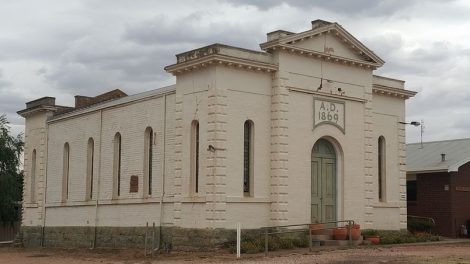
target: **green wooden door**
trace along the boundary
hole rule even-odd
[[[311,176],[312,177],[311,184],[311,222],[325,222],[336,221],[336,155],[333,147],[330,142],[324,139],[321,139],[316,142],[312,151],[311,164],[312,169]]]

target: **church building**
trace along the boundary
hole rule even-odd
[[[280,30],[269,33],[258,51],[219,44],[214,44],[176,55],[176,63],[165,67],[165,71],[177,77],[174,85],[132,95],[116,90],[95,97],[75,96],[75,107],[58,106],[53,97],[45,97],[26,103],[26,109],[17,112],[25,118],[24,190],[22,234],[25,245],[66,246],[118,246],[141,245],[147,224],[156,226],[176,247],[190,242],[205,243],[204,238],[210,238],[212,242],[221,242],[240,224],[243,229],[256,229],[260,227],[346,220],[353,220],[365,228],[398,230],[407,228],[405,128],[405,100],[416,94],[404,88],[404,81],[373,75],[385,62],[337,23],[315,20],[309,30],[298,33]]]

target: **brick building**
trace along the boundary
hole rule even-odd
[[[467,226],[470,219],[470,139],[458,139],[456,140],[449,140],[423,143],[407,144],[407,199],[408,215],[434,218],[436,225],[434,231],[441,235],[449,237],[457,237],[461,236],[461,225]]]
[[[31,102],[19,114],[26,118],[25,174],[23,234],[26,244],[34,244],[41,240],[47,245],[76,245],[116,246],[141,243],[138,237],[146,223],[156,223],[175,247],[187,243],[224,242],[239,222],[245,228],[353,219],[365,228],[406,229],[405,172],[405,132],[405,100],[416,93],[404,89],[404,81],[373,75],[373,71],[385,63],[381,59],[338,24],[316,19],[309,30],[298,33],[279,30],[267,34],[267,42],[260,44],[262,52],[217,44],[178,54],[176,63],[166,67],[166,71],[176,76],[176,84],[139,94],[127,96],[121,90],[94,97],[77,96],[75,108],[55,105],[54,98],[48,97]],[[189,229],[200,235],[188,239]]]

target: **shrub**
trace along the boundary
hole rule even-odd
[[[434,224],[433,224],[429,221],[424,220],[420,219],[415,219],[408,221],[407,227],[409,231],[414,232],[426,232],[430,233],[434,227]]]
[[[268,250],[273,251],[281,249],[290,249],[297,248],[308,247],[308,236],[302,233],[297,233],[293,234],[288,234],[270,235],[268,239]],[[242,240],[240,245],[241,253],[245,253],[252,254],[257,253],[264,252],[265,248],[265,238],[264,233],[255,231],[253,232],[246,233],[242,236]],[[236,250],[236,241],[231,241],[225,245],[233,252],[237,251]]]
[[[382,230],[377,232],[380,237],[380,243],[383,244],[390,244],[409,243],[435,241],[439,240],[439,237],[433,235],[428,233],[423,233],[415,235],[410,232],[406,230],[396,231],[388,231]]]
[[[376,236],[380,233],[377,230],[373,229],[364,229],[366,230],[362,230],[362,235],[366,237],[371,236]]]

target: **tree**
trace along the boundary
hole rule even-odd
[[[19,220],[22,197],[23,176],[20,170],[20,156],[23,150],[24,144],[21,134],[15,137],[11,135],[10,130],[9,123],[4,113],[0,117],[0,222],[7,223],[11,223]]]

